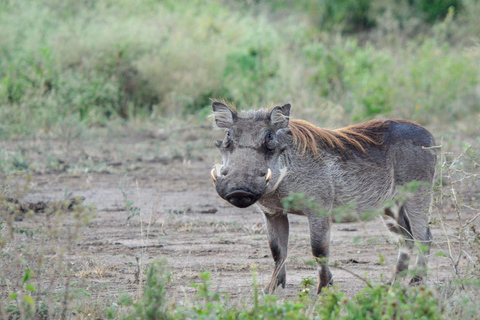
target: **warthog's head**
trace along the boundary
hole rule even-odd
[[[217,165],[211,172],[212,178],[218,194],[233,205],[242,208],[252,205],[266,193],[275,189],[286,172],[283,162],[278,159],[287,147],[286,140],[286,131],[289,121],[290,105],[278,106],[269,111],[265,110],[251,111],[240,115],[233,109],[220,102],[214,102],[212,106],[216,125],[227,132],[223,141],[218,140],[214,142],[222,154],[223,165]]]

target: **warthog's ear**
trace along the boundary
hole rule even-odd
[[[287,128],[289,123],[289,117],[291,105],[290,104],[286,104],[282,106],[277,106],[271,110],[269,117],[271,122],[277,129]]]
[[[212,104],[213,114],[216,124],[219,128],[226,129],[231,127],[234,123],[238,115],[227,106],[222,103],[218,102],[215,102]]]

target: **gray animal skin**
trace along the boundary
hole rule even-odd
[[[317,209],[305,208],[288,212],[308,217],[312,252],[319,265],[319,280],[317,292],[321,292],[322,288],[333,283],[332,274],[328,266],[331,219],[328,214],[335,208],[349,204],[359,213],[368,212],[379,208],[385,211],[384,218],[389,230],[400,236],[400,247],[396,269],[393,281],[407,273],[411,253],[415,242],[422,244],[417,260],[417,273],[411,281],[412,285],[424,281],[432,236],[427,222],[432,198],[431,193],[436,163],[436,155],[432,150],[435,144],[432,135],[424,128],[411,122],[398,120],[377,120],[336,130],[320,129],[303,120],[290,120],[290,105],[278,106],[270,110],[263,109],[237,113],[234,107],[221,102],[214,102],[212,106],[216,125],[227,132],[224,141],[214,141],[222,154],[223,164],[215,166],[211,173],[218,194],[234,206],[244,208],[256,203],[264,214],[269,237],[269,245],[276,265],[270,282],[264,290],[271,294],[280,285],[285,288],[286,278],[285,262],[288,249],[289,227],[288,215],[280,200],[293,192],[305,194],[306,198],[313,197],[326,214],[319,215]],[[401,201],[397,198],[398,187],[413,181],[422,182],[417,191]],[[385,207],[386,200],[397,204]]]

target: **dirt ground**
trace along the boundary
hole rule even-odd
[[[142,268],[154,259],[166,257],[173,279],[168,287],[169,297],[179,301],[190,298],[196,293],[190,282],[199,282],[198,275],[206,270],[210,271],[214,288],[228,293],[231,299],[250,296],[252,292],[252,266],[256,266],[258,283],[263,286],[267,283],[273,270],[273,262],[269,248],[262,213],[255,207],[239,209],[228,204],[217,195],[212,185],[209,173],[217,151],[211,148],[211,140],[204,142],[187,135],[186,141],[198,146],[190,160],[172,155],[162,158],[160,150],[166,148],[157,136],[141,135],[127,140],[116,140],[109,136],[103,136],[97,140],[88,140],[69,147],[76,150],[63,157],[65,145],[63,141],[24,142],[21,147],[31,150],[48,150],[70,168],[53,169],[39,165],[32,179],[33,189],[25,198],[29,202],[61,199],[67,190],[74,196],[84,196],[86,204],[94,205],[99,212],[83,231],[74,255],[70,257],[76,282],[84,282],[91,297],[116,297],[126,293],[137,294],[141,287],[138,280],[138,264]],[[333,268],[334,281],[341,291],[351,296],[366,285],[358,276],[367,278],[375,282],[388,281],[396,263],[397,249],[381,218],[377,217],[370,222],[335,223],[332,228],[331,262],[349,271]],[[302,291],[301,280],[307,277],[317,278],[310,251],[307,219],[299,216],[290,216],[291,231],[287,267],[287,286],[275,292],[278,297],[293,297]],[[432,230],[435,240],[429,265],[431,269],[429,281],[435,283],[447,281],[451,274],[451,265],[446,258],[434,255],[446,245],[444,231],[438,226],[433,226]],[[97,165],[77,167],[82,157]],[[453,212],[446,215],[446,222],[455,220]],[[128,212],[126,204],[132,207]],[[446,232],[452,235],[453,229]]]

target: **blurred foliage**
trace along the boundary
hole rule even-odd
[[[427,22],[433,22],[439,19],[445,18],[450,8],[457,10],[462,9],[462,0],[408,0],[409,4],[410,5],[419,10],[422,15],[423,20]]]
[[[373,0],[341,0],[337,1],[333,0],[313,0],[304,2],[305,8],[310,14],[314,21],[319,27],[331,30],[339,27],[344,29],[349,32],[363,31],[375,27],[376,23],[374,11],[372,7]]]
[[[341,30],[348,33],[353,33],[365,31],[374,28],[378,25],[378,21],[386,11],[391,11],[394,13],[393,18],[400,23],[404,23],[411,19],[418,19],[427,24],[430,24],[444,19],[447,15],[450,8],[456,11],[460,11],[464,8],[462,0],[402,0],[398,1],[388,0],[309,0],[300,1],[283,0],[279,1],[270,1],[275,8],[289,8],[294,7],[306,13],[313,24],[322,29],[333,30]]]
[[[339,123],[386,116],[405,117],[422,122],[463,118],[479,111],[478,96],[480,49],[476,46],[464,47],[466,43],[480,32],[477,16],[480,11],[480,3],[475,0],[417,0],[397,1],[364,0],[358,1],[346,0],[264,1],[178,1],[168,0],[156,1],[108,0],[100,1],[21,0],[0,2],[0,138],[23,134],[48,133],[61,125],[61,119],[74,117],[82,126],[103,125],[112,118],[157,120],[163,117],[206,116],[211,97],[227,99],[242,107],[259,106],[271,103],[292,102],[299,113],[316,114],[316,121],[333,118]],[[322,108],[326,104],[335,106],[334,114]]]

